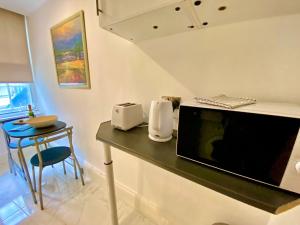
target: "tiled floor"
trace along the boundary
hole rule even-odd
[[[59,225],[66,224],[71,225],[75,224],[82,225],[109,225],[109,217],[108,204],[106,192],[106,185],[104,179],[90,171],[85,170],[85,176],[86,186],[82,186],[80,180],[75,180],[73,176],[72,167],[67,166],[67,175],[63,175],[63,168],[58,164],[54,168],[48,167],[44,169],[43,178],[44,206],[46,210],[40,211],[39,205],[35,205],[32,200],[31,195],[25,182],[20,176],[15,176],[9,173],[6,157],[3,153],[0,157],[0,224],[7,225],[21,224],[40,225]],[[118,202],[119,219],[121,225],[156,225],[134,210],[122,201]]]

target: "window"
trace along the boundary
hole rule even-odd
[[[32,97],[31,88],[31,84],[19,83],[0,83],[0,115],[17,112],[23,111],[27,109],[28,104],[33,104]]]

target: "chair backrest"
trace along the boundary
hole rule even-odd
[[[45,144],[47,144],[54,141],[68,137],[70,150],[72,154],[74,154],[74,150],[72,142],[72,139],[73,127],[68,127],[58,131],[33,137],[32,136],[31,140],[34,140],[37,152],[38,157],[40,162],[43,162],[42,157],[41,151],[40,149],[40,145]],[[40,163],[40,165],[38,166],[42,167],[43,166],[42,163]]]
[[[11,142],[12,142],[11,138],[8,134],[5,129],[4,130],[2,126],[2,128],[3,133],[6,143],[7,147],[9,148]]]
[[[12,118],[10,119],[6,119],[5,122],[1,122],[0,125],[4,135],[4,136],[7,144],[8,146],[11,141],[11,139],[7,133],[5,129],[3,129],[3,125],[6,123],[8,123],[16,120],[16,118]],[[29,118],[26,116],[21,116],[23,117],[19,117],[18,120]]]
[[[73,147],[72,142],[73,126],[62,129],[58,131],[53,132],[46,134],[41,135],[30,138],[32,140],[35,142],[35,145],[47,144],[54,141],[68,137],[69,141],[70,147]]]
[[[10,137],[8,136],[6,131],[2,128],[3,134],[7,145],[9,146],[9,145],[11,141]]]

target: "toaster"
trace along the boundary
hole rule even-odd
[[[143,113],[142,106],[141,104],[131,103],[121,103],[123,104],[118,104],[113,107],[111,125],[114,127],[125,131],[137,126],[142,123],[143,123]]]

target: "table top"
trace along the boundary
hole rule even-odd
[[[148,131],[147,127],[139,127],[126,131],[117,130],[112,127],[110,121],[101,123],[96,136],[97,140],[101,141],[160,167],[218,192],[235,199],[268,212],[275,214],[278,214],[296,206],[300,204],[300,194],[295,193],[265,184],[261,183],[216,169],[188,160],[181,158],[176,155],[176,139],[173,138],[171,141],[163,143],[154,142],[148,138]]]
[[[52,126],[47,127],[43,128],[39,128],[29,127],[29,129],[25,129],[21,131],[12,131],[12,129],[14,129],[18,127],[27,126],[29,126],[30,125],[15,125],[13,121],[12,122],[8,122],[3,124],[2,128],[4,129],[8,136],[15,138],[27,138],[41,135],[46,134],[60,130],[66,127],[66,123],[62,122],[63,121],[58,121]]]

